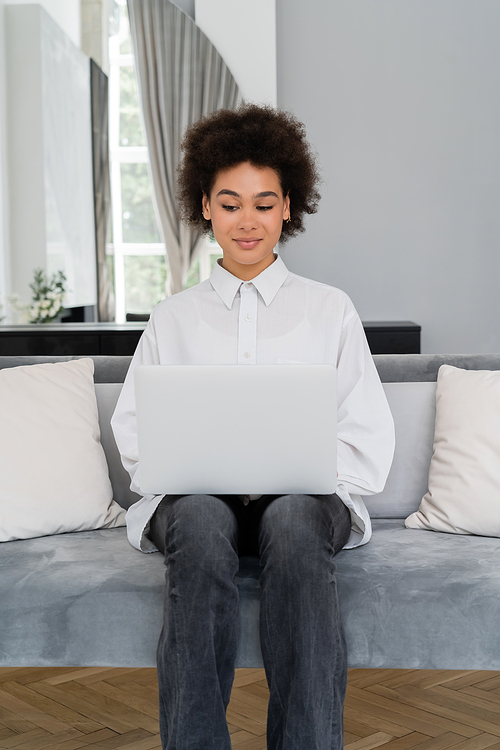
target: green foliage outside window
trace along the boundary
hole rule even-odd
[[[200,276],[199,261],[200,260],[196,259],[191,266],[189,270],[188,277],[184,286],[186,289],[194,286],[200,283]]]
[[[127,312],[141,313],[148,312],[165,297],[166,267],[163,255],[149,256],[125,256],[125,272],[126,306]],[[200,282],[199,260],[197,259],[190,269],[185,288],[193,287]],[[211,268],[212,270],[219,256],[211,254]]]
[[[145,146],[146,144],[141,124],[139,106],[139,93],[134,68],[133,66],[120,66],[120,122],[119,145],[131,147],[134,146]]]
[[[132,54],[133,52],[132,42],[129,27],[128,10],[126,4],[122,4],[120,8],[121,18],[121,24],[126,25],[128,32],[126,37],[120,46],[120,54]]]
[[[216,261],[217,263],[218,258],[222,258],[222,255],[219,251],[219,254],[211,254],[210,259],[210,267],[211,271],[213,271]]]
[[[185,289],[194,286],[200,282],[200,274],[199,259],[197,258],[192,265],[189,271],[188,278],[184,286]],[[220,253],[218,254],[210,254],[210,270],[212,271],[216,262],[217,262],[217,258],[222,257]]]
[[[166,266],[163,255],[152,255],[148,256],[125,256],[124,260],[125,266],[125,303],[127,312],[142,313],[151,311],[153,307],[165,297]]]
[[[153,208],[151,188],[148,171],[148,165],[144,163],[121,163],[121,170],[123,238],[124,243],[160,243],[160,239]]]

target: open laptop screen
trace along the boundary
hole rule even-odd
[[[337,416],[336,393],[336,367],[329,365],[178,365],[139,366],[134,370],[141,481],[141,490],[146,494],[330,494],[336,491],[336,432]]]

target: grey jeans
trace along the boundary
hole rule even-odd
[[[245,506],[237,496],[190,495],[164,497],[152,519],[149,536],[165,556],[166,582],[163,627],[158,645],[157,660],[160,700],[160,727],[163,750],[230,750],[231,745],[225,714],[232,687],[239,632],[239,594],[234,579],[239,567],[239,555],[259,555],[261,564],[260,642],[270,694],[266,737],[269,750],[341,750],[343,743],[343,707],[347,675],[347,655],[337,596],[334,556],[347,542],[350,532],[350,513],[337,495],[304,495],[266,496]]]

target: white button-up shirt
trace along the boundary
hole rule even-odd
[[[131,489],[142,496],[137,441],[134,384],[134,370],[137,365],[258,364],[334,364],[337,368],[338,406],[337,442],[338,494],[351,513],[351,535],[346,547],[354,547],[367,542],[371,535],[370,519],[361,496],[382,492],[392,462],[394,447],[394,425],[384,392],[368,347],[362,324],[350,299],[345,293],[334,287],[290,273],[281,258],[275,254],[275,261],[251,281],[245,282],[230,273],[217,262],[209,280],[165,299],[155,307],[132,360],[111,423],[123,464],[131,476]],[[146,495],[128,509],[126,516],[128,539],[133,546],[145,552],[157,551],[148,537],[149,522],[163,495]],[[234,425],[235,432],[244,429],[244,423]]]

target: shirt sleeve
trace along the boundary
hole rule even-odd
[[[362,323],[353,307],[346,316],[341,335],[337,364],[338,412],[337,437],[337,451],[338,483],[351,495],[369,495],[378,493],[383,490],[393,459],[395,445],[394,424],[391,412],[367,342]]]

